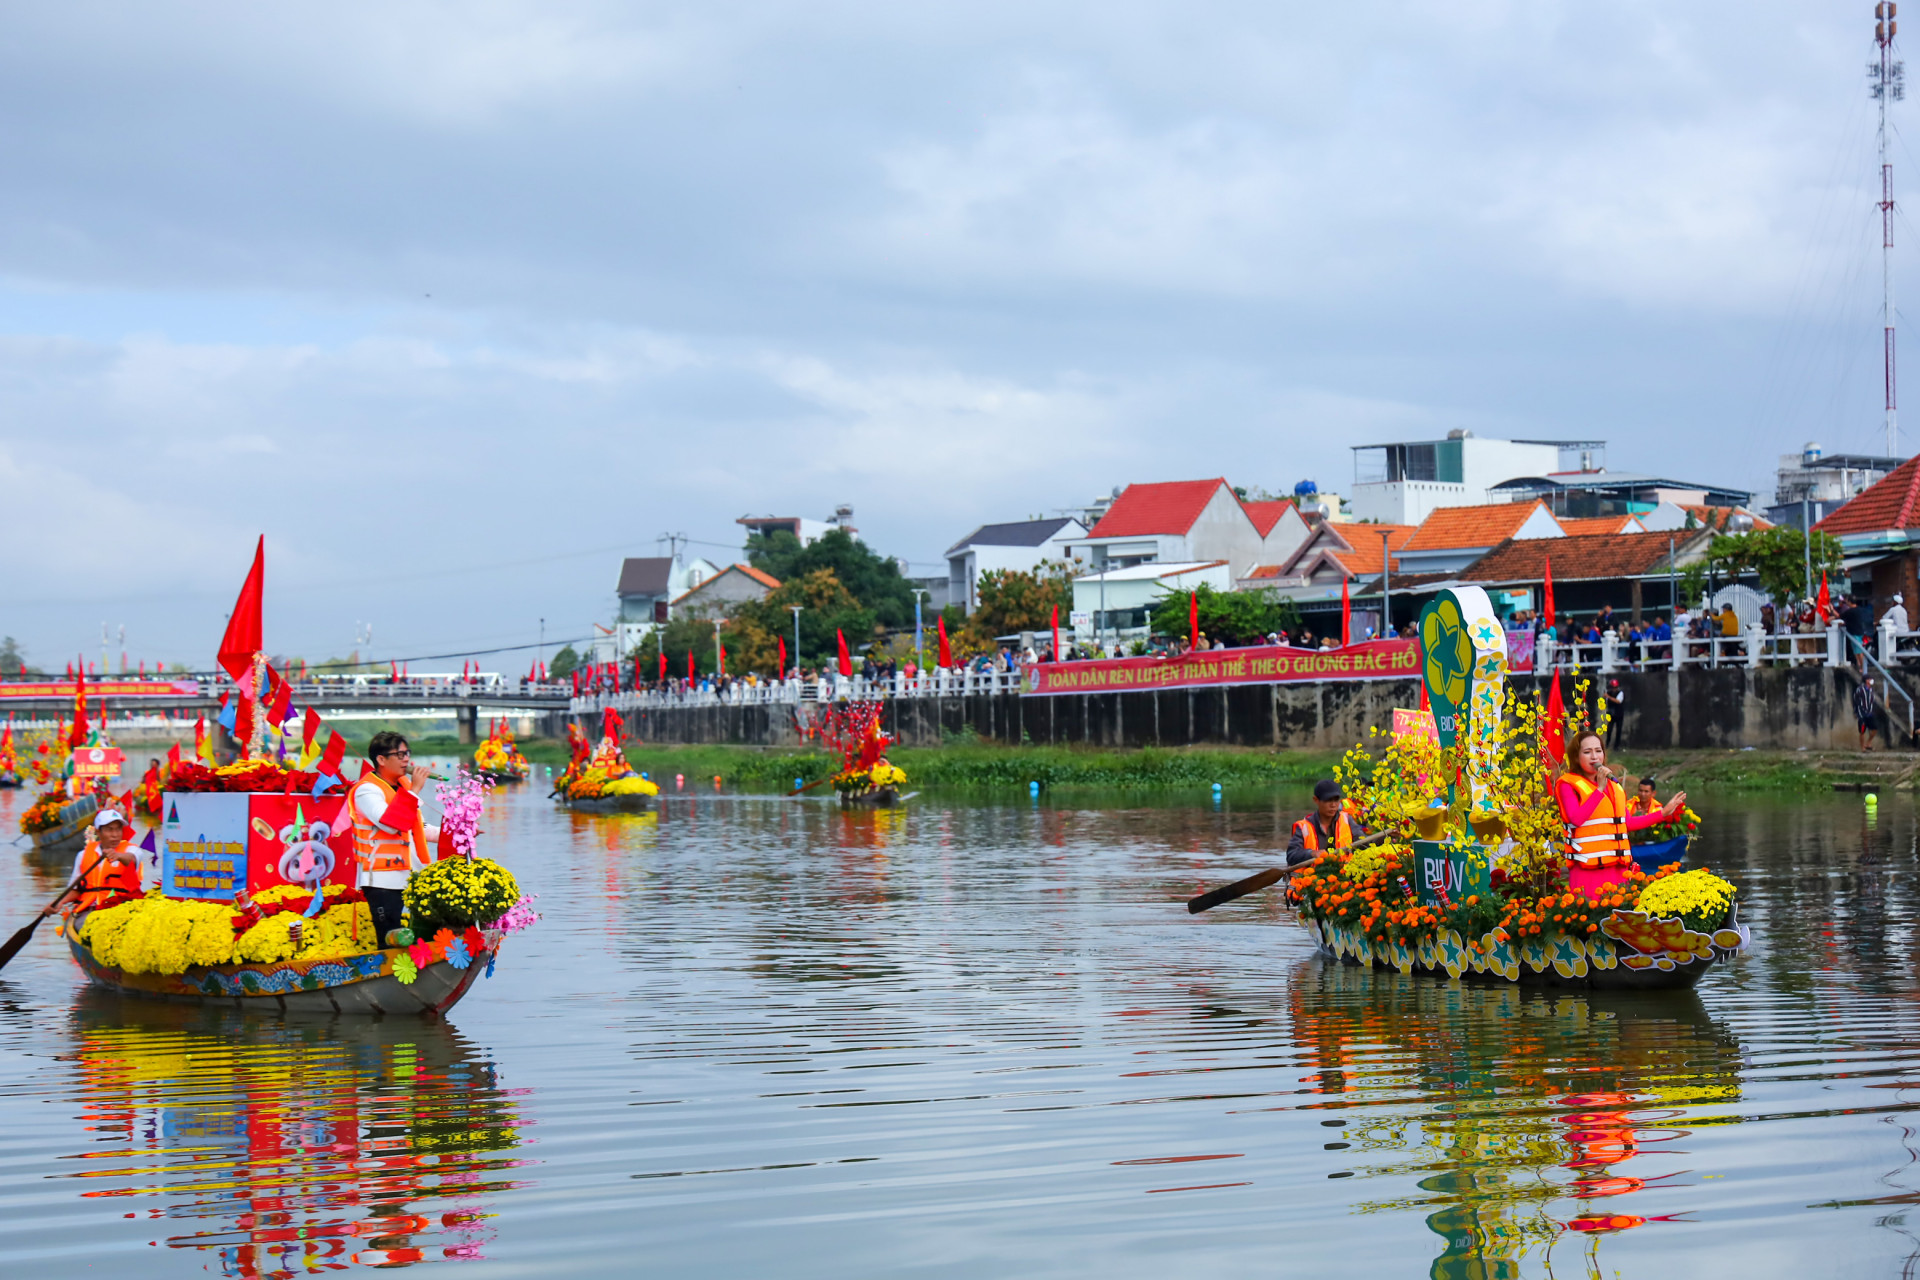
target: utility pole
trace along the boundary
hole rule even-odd
[[[793,614],[794,642],[793,658],[795,675],[798,676],[801,661],[799,616],[804,606],[788,606]]]
[[[1888,148],[1887,103],[1904,99],[1904,64],[1894,58],[1893,44],[1897,29],[1895,0],[1883,0],[1875,5],[1875,41],[1878,59],[1867,67],[1871,83],[1870,93],[1878,106],[1878,144],[1882,182],[1882,198],[1879,204],[1883,222],[1883,318],[1886,450],[1889,457],[1897,456],[1897,432],[1894,295],[1891,268],[1895,203],[1892,195],[1891,168]]]
[[[1383,555],[1382,576],[1382,623],[1379,639],[1390,639],[1393,635],[1391,623],[1390,600],[1390,531],[1383,530],[1381,534]]]

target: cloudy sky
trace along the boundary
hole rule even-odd
[[[1880,449],[1877,178],[1867,85],[1872,5],[1461,0],[1445,5],[1045,3],[594,3],[583,0],[149,5],[69,0],[0,17],[0,486],[6,534],[0,628],[53,665],[124,623],[133,657],[206,664],[257,534],[267,535],[269,643],[314,658],[344,653],[367,622],[380,658],[516,645],[583,634],[610,614],[618,560],[681,531],[710,559],[732,555],[743,513],[822,515],[848,501],[869,544],[936,572],[943,549],[978,523],[1055,510],[1129,482],[1214,476],[1282,491],[1303,477],[1346,488],[1356,442],[1476,433],[1607,438],[1611,464],[1771,492],[1775,456],[1817,438],[1831,451]],[[1920,160],[1897,139],[1895,176],[1920,192]]]

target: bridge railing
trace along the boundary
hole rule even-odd
[[[803,681],[791,677],[783,681],[736,682],[722,690],[699,687],[592,694],[569,700],[568,709],[572,714],[597,714],[610,707],[624,713],[644,709],[679,707],[819,703],[840,700],[873,700],[959,696],[968,694],[1019,693],[1023,680],[1020,671],[948,671],[921,673],[910,678],[900,673],[878,679],[832,677]]]

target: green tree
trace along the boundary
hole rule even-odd
[[[1819,579],[1842,573],[1844,556],[1838,540],[1816,530],[1811,533],[1811,543],[1800,530],[1786,526],[1729,534],[1716,534],[1710,541],[1704,563],[1716,574],[1733,579],[1752,573],[1763,593],[1780,602],[1804,597],[1808,589],[1807,568],[1810,559],[1816,593]],[[1688,587],[1698,590],[1704,583],[1705,572],[1688,572]]]
[[[833,529],[803,547],[790,531],[750,534],[746,546],[749,563],[785,583],[826,569],[852,596],[861,607],[871,612],[876,622],[889,628],[911,625],[913,616],[913,589],[894,560],[878,555],[843,529]],[[803,642],[806,634],[803,620]]]
[[[975,584],[977,607],[966,621],[966,636],[976,646],[991,647],[997,637],[1024,631],[1043,631],[1050,627],[1054,608],[1058,607],[1064,627],[1072,607],[1073,564],[1062,561],[1043,561],[1033,570],[994,570],[981,574]]]
[[[794,617],[789,607],[800,605],[800,665],[817,666],[837,660],[837,631],[844,633],[851,653],[861,654],[874,637],[874,613],[862,606],[830,570],[821,568],[787,580],[762,600],[740,602],[721,618],[721,638],[730,674],[739,675],[750,671],[771,677],[778,667],[780,644],[787,645],[789,669],[794,663]],[[664,646],[670,676],[685,676],[687,653],[693,653],[698,674],[712,674],[716,668],[713,617],[678,617],[651,632],[630,654],[640,660],[642,676],[649,679],[658,675],[658,657]]]
[[[554,679],[559,680],[567,679],[580,663],[580,657],[570,644],[561,648],[554,656],[548,668],[549,672]]]
[[[25,664],[24,650],[12,636],[0,637],[0,675],[13,675],[21,671]],[[34,673],[38,673],[38,668],[28,668]]]
[[[1197,597],[1199,630],[1212,640],[1224,639],[1236,645],[1247,644],[1272,632],[1297,629],[1301,623],[1294,602],[1267,591],[1218,591],[1203,583],[1192,594]],[[1151,631],[1162,636],[1185,637],[1189,629],[1189,592],[1180,591],[1168,594],[1155,605],[1151,618]]]

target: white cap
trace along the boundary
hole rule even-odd
[[[1902,593],[1895,593],[1892,598],[1895,603],[1903,603],[1904,599]]]
[[[100,811],[96,816],[93,825],[96,829],[115,822],[125,823],[125,818],[116,810],[108,808]]]

